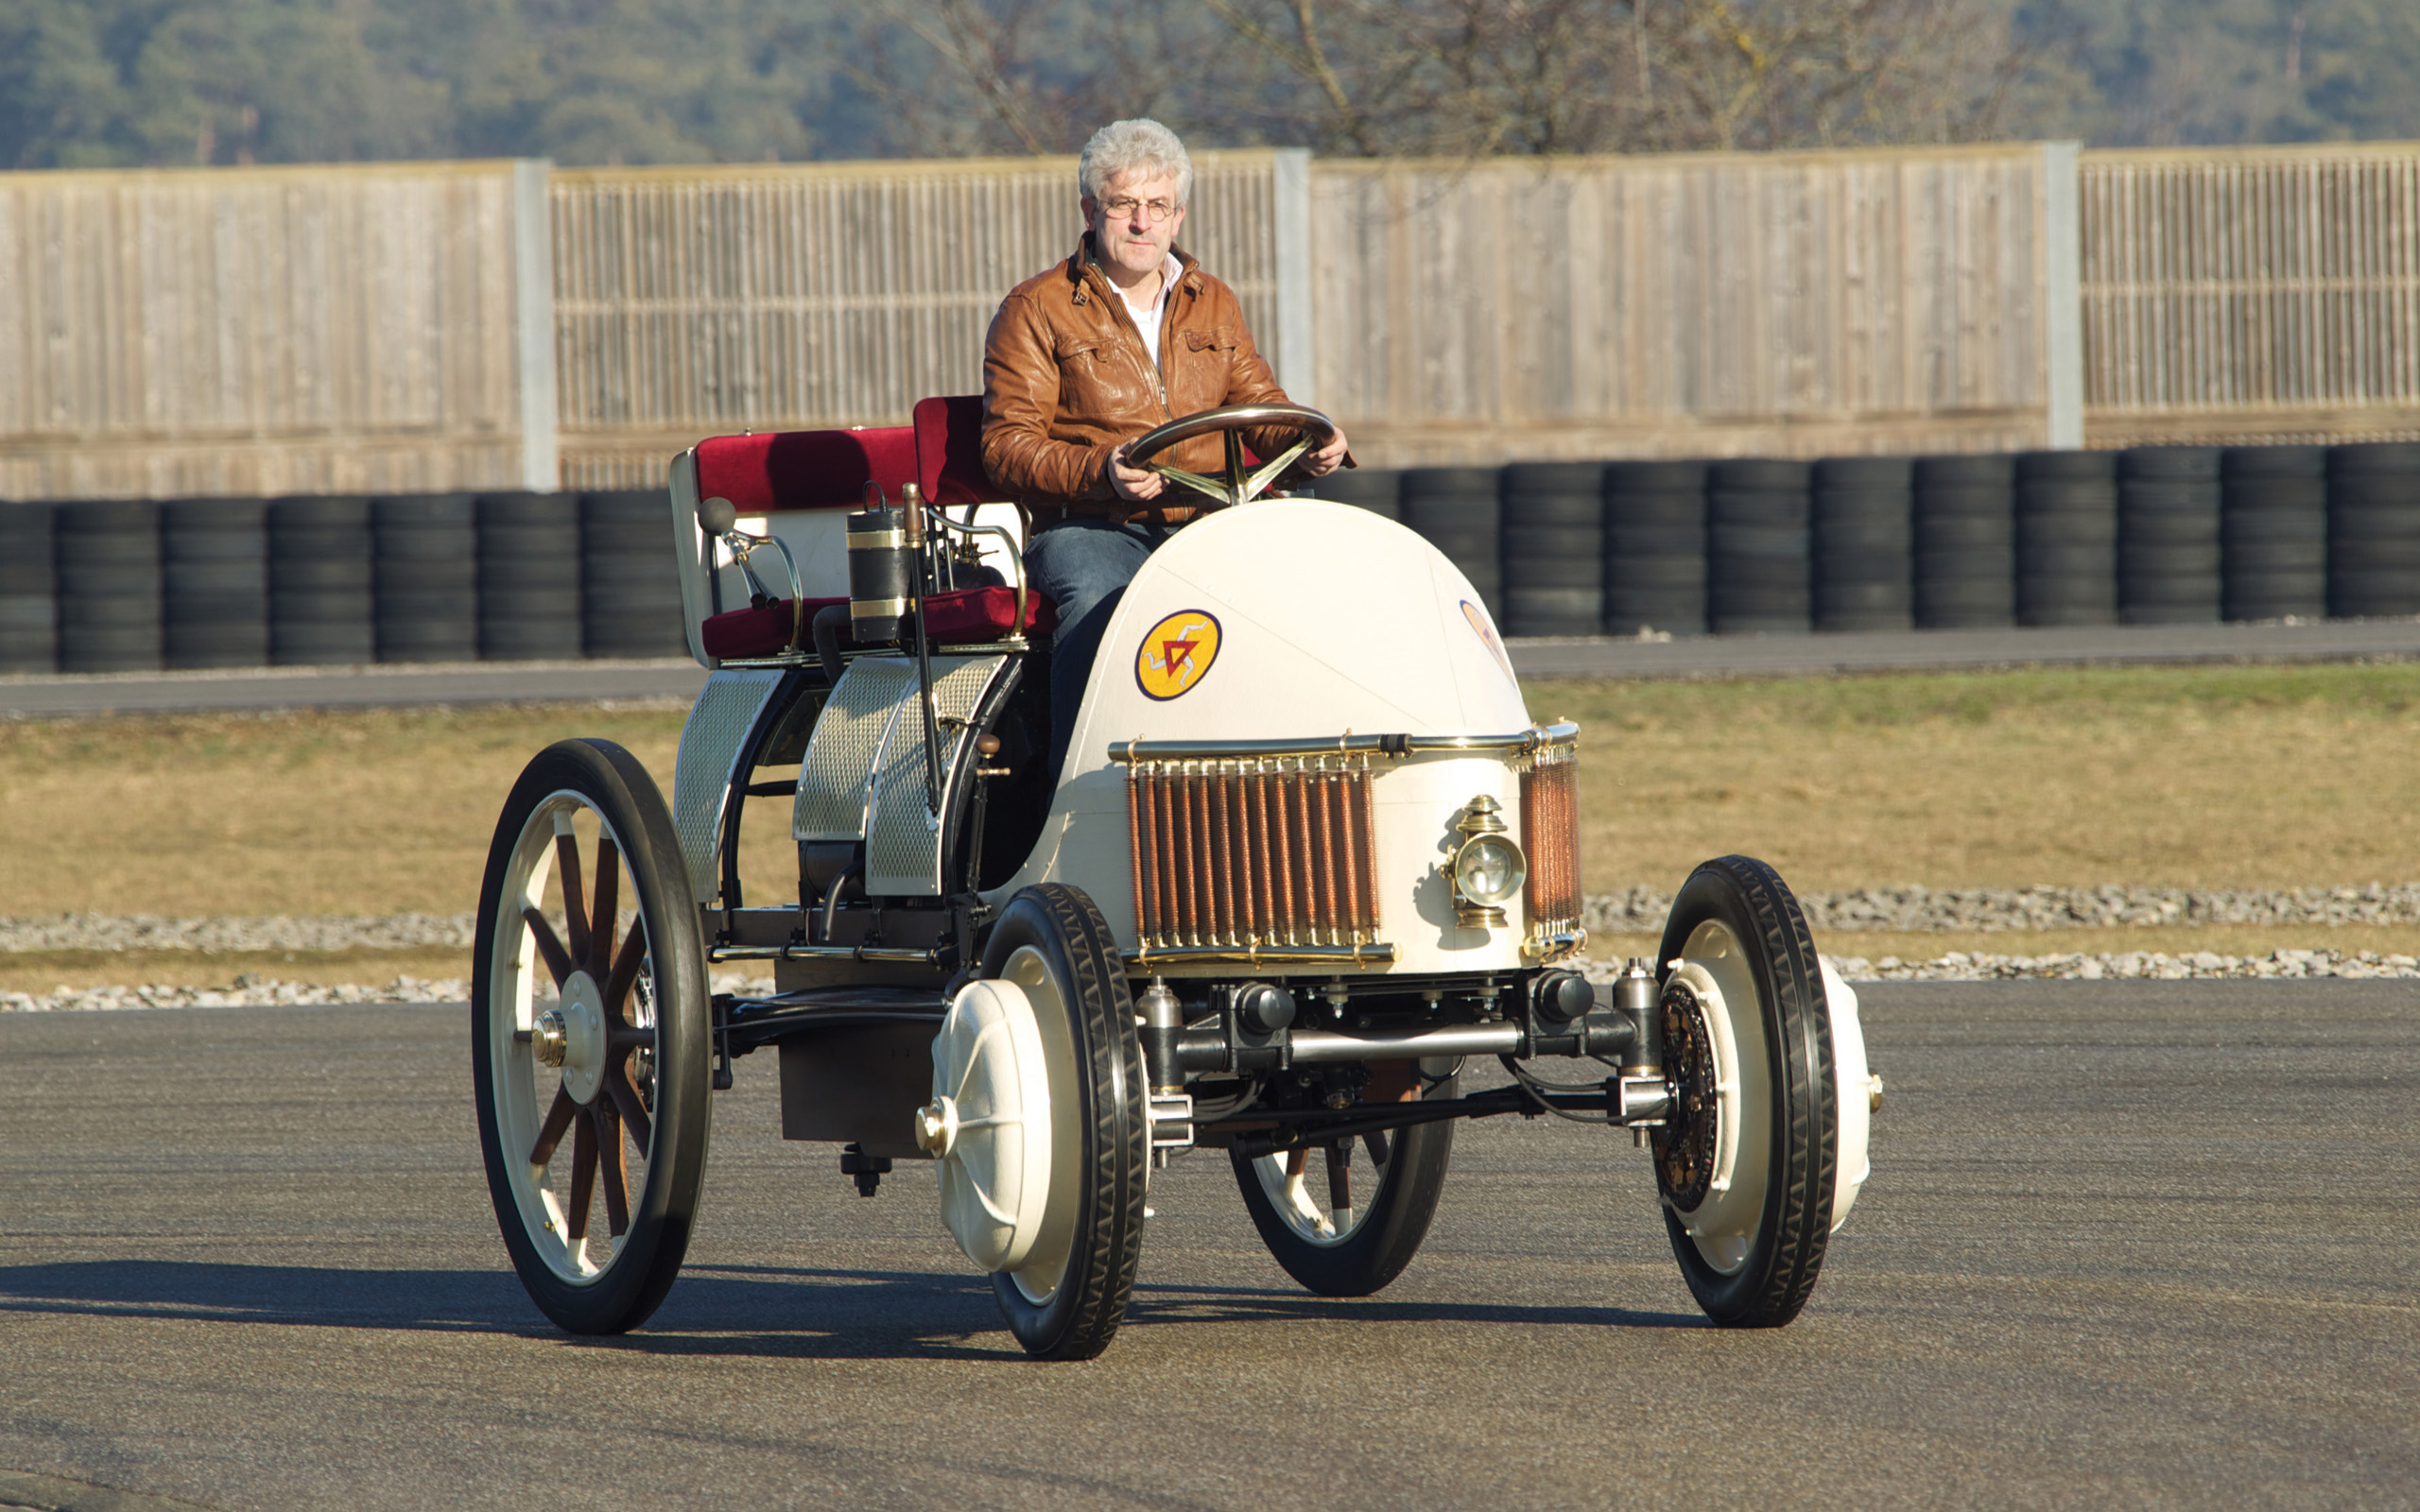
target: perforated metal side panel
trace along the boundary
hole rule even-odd
[[[780,670],[717,670],[711,673],[683,729],[677,760],[673,799],[674,814],[684,860],[700,904],[713,903],[719,896],[718,847],[733,769],[752,729],[783,679]]]
[[[913,678],[908,705],[888,737],[873,781],[866,864],[866,888],[876,895],[936,895],[941,887],[942,835],[927,804],[926,775],[921,721],[913,710]],[[1003,657],[936,660],[933,670],[935,713],[941,724],[940,770],[946,784],[966,732],[964,724],[1007,662]],[[950,791],[944,786],[942,813],[948,812]]]
[[[860,658],[852,662],[828,699],[812,734],[802,766],[793,816],[794,837],[801,841],[857,840],[865,835],[871,775],[880,755],[885,737],[900,708],[913,706],[917,679],[914,665],[904,659]]]

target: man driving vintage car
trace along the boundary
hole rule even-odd
[[[1171,419],[1224,405],[1289,403],[1252,339],[1234,292],[1174,245],[1184,225],[1194,171],[1177,135],[1155,120],[1132,118],[1105,126],[1082,148],[1078,175],[1087,232],[1069,259],[1011,290],[994,319],[986,340],[982,455],[987,471],[1026,510],[1030,533],[1024,556],[1029,580],[1056,605],[1059,622],[1051,670],[1051,772],[1062,770],[1094,656],[1120,596],[1145,558],[1199,510],[1165,497],[1166,478],[1126,461],[1126,443]],[[1206,436],[1170,448],[1162,460],[1196,472],[1215,469],[1221,443]],[[1310,477],[1324,476],[1347,461],[1347,441],[1340,430],[1297,464]]]

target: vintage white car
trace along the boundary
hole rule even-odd
[[[1793,895],[1769,866],[1737,855],[1705,862],[1680,889],[1657,955],[1598,984],[1582,974],[1578,728],[1534,724],[1489,613],[1464,576],[1417,534],[1364,509],[1267,492],[1301,443],[1261,464],[1237,438],[1285,426],[1310,443],[1333,433],[1326,417],[1288,405],[1220,410],[1174,421],[1134,444],[1140,458],[1206,432],[1228,436],[1223,477],[1162,471],[1221,507],[1174,535],[1134,576],[1102,639],[1063,771],[1046,771],[1050,609],[1023,585],[1013,512],[995,506],[973,447],[978,404],[928,399],[909,427],[714,438],[675,459],[668,490],[693,650],[711,674],[683,733],[670,803],[630,753],[602,740],[562,741],[530,762],[503,807],[481,895],[474,1011],[479,1125],[495,1211],[516,1270],[544,1313],[571,1332],[617,1332],[645,1321],[676,1280],[701,1190],[712,1096],[740,1055],[777,1048],[784,1138],[830,1143],[869,1196],[896,1160],[937,1160],[942,1224],[994,1285],[1014,1337],[1039,1357],[1089,1358],[1108,1346],[1131,1299],[1153,1170],[1203,1145],[1226,1149],[1245,1205],[1275,1259],[1313,1292],[1365,1296],[1397,1277],[1424,1239],[1442,1192],[1456,1120],[1511,1114],[1631,1128],[1651,1148],[1674,1254],[1703,1311],[1722,1325],[1779,1326],[1797,1314],[1866,1176],[1870,1083],[1855,995],[1819,957]],[[786,825],[798,857],[796,890],[744,898],[738,862],[742,819]],[[769,995],[713,995],[708,968],[739,962],[774,980]],[[1492,1057],[1510,1081],[1466,1088],[1471,1057]]]

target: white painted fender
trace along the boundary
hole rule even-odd
[[[1836,1068],[1838,1178],[1831,1220],[1831,1229],[1836,1232],[1845,1221],[1871,1173],[1869,1143],[1871,1118],[1868,1062],[1857,995],[1827,957],[1818,955],[1820,971],[1826,996]]]

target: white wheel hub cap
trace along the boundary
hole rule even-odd
[[[1048,1058],[1034,1003],[1023,987],[1011,980],[979,980],[959,992],[933,1044],[933,1103],[917,1115],[918,1143],[939,1155],[943,1223],[966,1255],[986,1272],[1016,1271],[1028,1263],[1048,1227],[1053,1147]]]
[[[600,1087],[607,1057],[606,1027],[600,987],[586,971],[575,971],[563,987],[562,1003],[556,1012],[562,1027],[563,1086],[576,1102],[585,1105],[594,1100]]]

